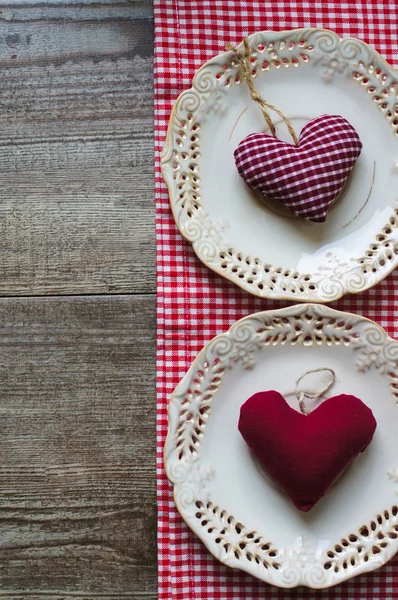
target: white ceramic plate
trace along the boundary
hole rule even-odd
[[[329,302],[349,293],[361,292],[383,279],[398,263],[397,233],[398,213],[398,133],[397,72],[370,46],[356,39],[341,39],[331,31],[315,29],[301,29],[281,32],[262,32],[248,37],[253,53],[253,71],[258,92],[288,115],[298,133],[306,122],[322,114],[340,114],[349,120],[357,130],[363,143],[362,153],[347,183],[323,224],[307,222],[294,217],[277,203],[265,203],[252,192],[238,175],[233,158],[234,149],[248,133],[267,130],[258,106],[250,98],[248,89],[237,73],[231,52],[220,55],[205,63],[195,76],[191,88],[180,95],[173,110],[162,156],[162,170],[169,192],[173,214],[181,234],[191,242],[197,255],[204,264],[256,296],[305,301]],[[284,125],[276,121],[279,138],[291,141]]]
[[[269,583],[283,587],[303,585],[315,588],[329,587],[356,575],[377,569],[398,551],[398,365],[398,342],[392,340],[380,326],[360,316],[341,312],[318,304],[301,304],[289,308],[259,313],[236,322],[228,332],[213,339],[200,353],[175,391],[169,405],[169,429],[165,449],[165,464],[168,477],[174,485],[174,498],[182,517],[215,557],[227,565],[241,569]],[[294,383],[301,374],[315,367],[329,367],[335,370],[337,379],[328,396],[344,393],[357,395],[371,408],[377,421],[375,436],[366,451],[358,456],[317,505],[308,514],[298,511],[285,493],[267,479],[258,467],[237,428],[240,407],[254,392],[276,388],[295,406]]]

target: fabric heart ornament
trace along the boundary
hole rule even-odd
[[[324,222],[329,209],[342,189],[361,152],[362,144],[354,127],[344,118],[338,115],[322,115],[312,120],[304,126],[300,134],[297,146],[280,140],[274,136],[262,133],[254,133],[249,135],[242,141],[234,152],[235,162],[239,173],[249,187],[268,197],[279,201],[291,210],[295,215],[314,222]]]
[[[376,427],[376,421],[371,410],[358,398],[352,395],[341,394],[325,401],[307,416],[290,407],[279,392],[272,390],[256,393],[243,404],[240,411],[239,430],[250,449],[266,470],[280,485],[287,493],[298,509],[307,513],[322,498],[327,490],[337,477],[360,452],[364,451],[371,441]]]

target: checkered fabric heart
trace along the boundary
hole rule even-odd
[[[313,222],[324,222],[331,206],[343,187],[362,149],[362,144],[356,131],[348,121],[339,115],[323,115],[312,120],[304,126],[301,132],[298,146],[280,140],[270,135],[261,133],[250,134],[239,145],[234,154],[236,165],[240,174],[248,186],[270,198],[280,201],[296,215]]]

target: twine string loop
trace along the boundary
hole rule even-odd
[[[290,121],[278,108],[266,101],[256,89],[253,80],[251,63],[250,62],[251,50],[247,36],[243,41],[243,49],[241,50],[227,43],[227,49],[235,54],[235,58],[238,64],[241,73],[249,89],[251,97],[259,106],[270,130],[272,136],[276,137],[276,130],[271,117],[267,109],[274,111],[285,123],[292,138],[295,145],[299,146],[299,141]]]
[[[312,400],[316,400],[327,392],[335,382],[336,376],[335,372],[332,368],[326,367],[321,367],[309,370],[308,370],[299,377],[296,382],[295,387],[295,394],[297,398],[300,409],[303,415],[309,415],[310,411],[305,403],[304,399],[307,398]],[[304,377],[312,373],[323,372],[329,372],[331,376],[329,380],[324,387],[316,392],[300,391],[298,388],[299,384]]]

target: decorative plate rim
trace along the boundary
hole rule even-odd
[[[219,85],[218,75],[223,76],[222,70],[234,73],[233,53],[229,51],[214,56],[195,71],[191,88],[184,90],[175,101],[170,117],[165,141],[161,154],[161,171],[168,190],[172,213],[180,233],[192,246],[199,259],[209,268],[246,291],[258,297],[299,302],[317,302],[324,303],[337,300],[347,293],[354,294],[368,290],[388,276],[398,265],[398,204],[392,210],[389,220],[375,238],[371,239],[363,256],[353,259],[354,265],[330,267],[327,274],[306,274],[281,266],[273,266],[256,257],[244,256],[243,252],[229,249],[220,242],[221,225],[213,222],[200,203],[200,176],[194,153],[201,148],[188,139],[198,137],[194,130],[195,126],[193,114],[195,106],[200,108]],[[298,50],[316,50],[313,44],[318,43],[324,53],[321,57],[333,52],[342,56],[342,63],[354,68],[351,55],[355,48],[359,59],[366,56],[370,62],[368,66],[361,60],[354,64],[358,71],[356,79],[369,94],[376,105],[385,115],[396,137],[398,137],[398,122],[394,112],[396,90],[386,95],[381,93],[391,86],[393,90],[397,83],[398,71],[372,46],[357,38],[338,36],[334,31],[323,28],[300,28],[280,31],[264,30],[248,36],[250,47],[259,46],[262,40],[273,43],[284,38],[294,38]],[[173,138],[177,136],[177,130],[182,130],[187,139],[180,140],[188,163],[182,166]],[[303,40],[306,44],[299,48],[299,40]],[[257,271],[255,278],[250,274]],[[189,172],[189,161],[192,167]]]
[[[308,569],[294,575],[295,562],[299,561],[302,548],[297,548],[297,556],[287,556],[296,550],[283,548],[280,553],[267,540],[266,561],[268,565],[263,573],[258,573],[258,567],[252,562],[242,562],[222,553],[213,536],[195,523],[195,519],[188,512],[184,502],[194,503],[194,510],[206,511],[206,501],[195,502],[194,490],[213,475],[209,472],[200,472],[200,466],[194,464],[200,454],[189,457],[185,463],[176,453],[180,452],[175,440],[181,421],[182,406],[179,399],[187,396],[187,382],[192,383],[212,355],[212,351],[217,347],[226,354],[234,341],[247,343],[245,325],[251,322],[276,319],[281,320],[288,316],[295,318],[310,312],[313,317],[332,319],[340,329],[340,341],[332,339],[332,343],[337,345],[348,335],[355,351],[359,350],[356,363],[359,371],[367,371],[374,366],[391,381],[389,387],[398,407],[398,341],[393,338],[376,322],[359,314],[342,311],[317,303],[302,303],[283,308],[262,311],[248,315],[233,323],[227,331],[216,336],[202,348],[171,395],[167,410],[168,430],[164,448],[164,463],[166,474],[173,487],[173,496],[177,509],[187,525],[204,544],[210,553],[222,563],[246,572],[270,584],[284,588],[290,588],[302,585],[315,589],[324,589],[341,583],[357,575],[373,571],[387,563],[398,552],[398,506],[394,505],[372,517],[366,525],[358,526],[353,534],[346,534],[347,544],[357,548],[362,544],[370,546],[369,560],[358,562],[353,566],[345,565],[343,570],[336,573],[323,562],[333,555],[330,561],[332,566],[338,559],[343,564],[343,559],[338,553],[345,547],[338,549],[346,540],[339,540],[337,533],[336,542],[322,551],[323,557],[304,557],[309,560]],[[223,519],[226,527],[232,518],[233,527],[237,524],[244,530],[246,544],[250,530],[213,503],[209,502],[207,506],[208,512],[217,509],[216,519]],[[227,363],[243,361],[244,368],[251,368],[250,364],[245,365],[243,356],[233,355],[226,360],[217,358],[217,364],[213,372],[217,376],[219,365],[225,370],[232,366]],[[281,558],[288,561],[285,575],[279,571],[280,565],[277,561]],[[356,335],[355,326],[368,328],[367,335]],[[388,478],[398,483],[398,471],[388,471]],[[388,541],[371,556],[375,544],[380,544],[383,539]],[[257,547],[265,543],[265,538],[255,531],[258,541]],[[209,406],[219,387],[210,393]],[[192,471],[194,480],[186,478]],[[190,404],[188,412],[194,412]],[[346,322],[341,330],[342,319]],[[278,564],[275,571],[270,567]],[[368,529],[365,535],[362,529]],[[304,544],[303,538],[299,544]]]

